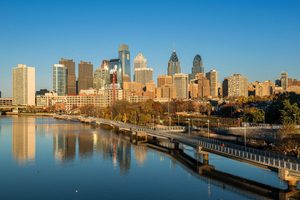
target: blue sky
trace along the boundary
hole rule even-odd
[[[36,89],[52,88],[52,65],[58,62],[61,57],[74,59],[77,63],[81,60],[91,61],[94,65],[94,69],[100,65],[102,59],[116,58],[119,44],[124,43],[129,45],[131,53],[131,60],[140,50],[147,57],[149,66],[154,68],[155,79],[158,74],[165,74],[167,70],[167,62],[174,47],[176,49],[184,73],[190,73],[193,59],[196,54],[201,54],[205,67],[205,71],[215,68],[219,71],[220,81],[225,77],[235,73],[240,73],[247,76],[250,81],[276,79],[281,71],[287,71],[291,77],[300,79],[300,1],[294,0],[201,0],[163,1],[159,0],[137,1],[133,0],[121,1],[114,0],[92,1],[56,0],[46,1],[28,0],[24,1],[0,0],[0,89],[4,96],[11,96],[11,68],[21,63],[36,67]]]

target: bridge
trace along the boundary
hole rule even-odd
[[[170,133],[168,130],[156,130],[142,126],[125,123],[106,119],[98,118],[76,116],[56,115],[55,118],[76,121],[98,125],[106,125],[120,131],[126,131],[130,133],[131,140],[133,137],[137,141],[142,137],[145,141],[150,137],[153,139],[162,139],[167,140],[174,144],[174,149],[179,149],[179,145],[185,145],[194,148],[196,152],[208,155],[208,153],[212,153],[249,163],[253,165],[262,167],[279,172],[279,177],[288,182],[289,187],[296,187],[300,179],[300,159],[283,155],[281,154],[268,151],[264,151],[253,148],[237,145],[226,142],[200,137],[188,137],[187,135]]]

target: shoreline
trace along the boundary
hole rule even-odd
[[[7,112],[6,115],[1,115],[4,116],[17,116],[15,115],[22,116],[29,116],[44,117],[54,117],[55,115],[55,113],[21,113]]]

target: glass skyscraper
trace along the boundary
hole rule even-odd
[[[122,70],[122,75],[125,80],[131,80],[131,76],[130,61],[130,53],[128,45],[124,44],[121,44],[118,51],[119,55],[119,58],[121,62]]]
[[[196,74],[199,73],[204,73],[204,69],[201,56],[197,54],[194,58],[193,62],[192,73],[191,75],[190,73],[190,80],[195,78]]]
[[[176,73],[181,73],[181,70],[180,63],[175,50],[172,53],[168,63],[168,74],[169,76],[173,76]]]
[[[68,79],[67,72],[67,67],[64,66],[66,65],[58,64],[54,64],[53,67],[53,89],[58,95],[59,96],[65,96],[67,93],[67,77]]]

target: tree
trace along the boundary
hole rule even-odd
[[[286,125],[287,124],[298,124],[300,120],[300,110],[297,104],[298,103],[291,104],[289,100],[284,100],[283,103],[283,109],[280,110],[281,114],[281,118],[282,124]]]
[[[263,110],[253,107],[249,107],[244,109],[244,121],[256,123],[259,122],[263,122],[264,120],[265,112]]]

